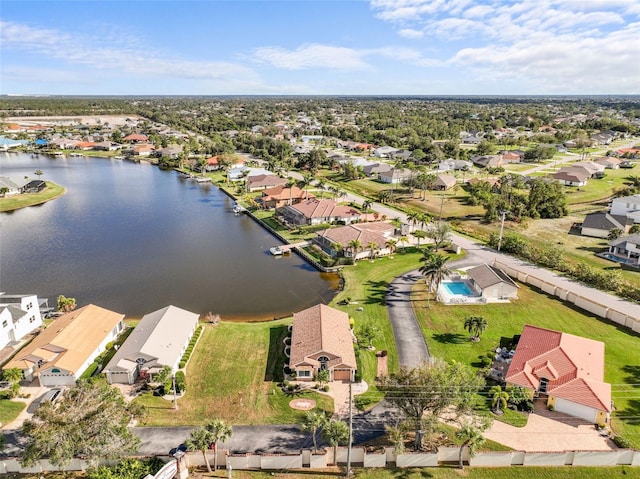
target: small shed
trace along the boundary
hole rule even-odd
[[[482,291],[482,295],[489,301],[496,300],[517,299],[518,285],[505,273],[501,270],[487,264],[481,264],[470,269],[467,272],[468,277],[472,284]]]

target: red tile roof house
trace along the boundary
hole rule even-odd
[[[148,137],[146,135],[140,134],[131,134],[123,138],[124,143],[125,142],[132,143],[145,143],[148,141]]]
[[[262,204],[263,209],[271,209],[281,207],[290,204],[297,204],[304,200],[315,198],[315,195],[307,191],[301,189],[296,186],[287,189],[285,186],[277,186],[277,187],[265,189],[262,193],[262,196],[257,201]]]
[[[276,216],[285,223],[298,226],[307,225],[317,225],[327,223],[341,222],[345,224],[349,224],[362,218],[362,213],[356,209],[349,206],[339,205],[333,200],[329,199],[319,199],[313,198],[294,205],[289,205],[276,209]]]
[[[506,384],[521,386],[542,397],[547,397],[547,405],[558,411],[596,424],[605,425],[608,421],[612,408],[610,384],[603,382],[604,374],[604,343],[582,337],[529,325],[525,325],[505,377]]]
[[[341,252],[346,257],[352,257],[356,260],[370,257],[371,253],[369,247],[370,243],[376,243],[376,256],[388,255],[392,252],[388,247],[388,241],[392,236],[395,230],[394,226],[388,223],[380,222],[374,222],[370,223],[361,223],[323,230],[316,232],[317,236],[314,240],[326,253],[333,257],[338,256]],[[348,246],[350,242],[355,240],[359,241],[362,248],[358,251],[352,251]]]
[[[354,337],[350,328],[348,314],[323,304],[319,304],[293,314],[291,342],[289,364],[290,369],[296,372],[297,379],[301,381],[312,381],[315,375],[322,369],[328,370],[330,374],[330,381],[354,381],[357,367],[354,349]]]
[[[262,174],[253,176],[248,177],[246,181],[246,186],[248,191],[252,192],[285,185],[289,181],[286,179],[273,174],[269,175]]]

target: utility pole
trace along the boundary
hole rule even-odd
[[[499,239],[497,249],[498,253],[501,249],[501,247],[503,236],[503,232],[505,219],[506,215],[508,212],[504,210],[500,212],[502,216],[501,221],[501,226],[499,235]]]
[[[178,409],[177,402],[177,393],[176,386],[175,373],[172,374],[172,379],[173,393],[174,391],[173,398],[173,409],[176,410]]]
[[[349,424],[348,422],[349,430],[348,444],[347,455],[347,460],[346,477],[349,478],[351,473],[351,450],[353,434],[352,427],[352,417],[353,419],[352,410],[352,384],[350,381],[349,386]]]

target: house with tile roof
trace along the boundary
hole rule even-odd
[[[0,349],[21,339],[41,327],[43,323],[37,296],[33,294],[10,295],[0,292]]]
[[[391,253],[388,244],[389,239],[393,237],[395,227],[389,223],[379,222],[372,222],[370,223],[360,223],[322,230],[317,232],[314,242],[320,246],[322,250],[333,257],[343,254],[346,257],[351,257],[355,260],[371,257],[369,245],[376,244],[376,256],[383,256]],[[352,251],[348,245],[353,241],[358,241],[362,248],[358,251]]]
[[[285,185],[289,181],[286,179],[273,174],[259,174],[261,175],[249,176],[246,181],[246,187],[249,192],[252,192]]]
[[[144,143],[148,142],[149,138],[145,135],[143,134],[133,133],[123,138],[123,141],[129,143]]]
[[[115,339],[124,328],[124,314],[117,313],[95,305],[91,304],[60,316],[23,348],[6,365],[2,369],[17,368],[21,370],[25,380],[31,381],[38,377],[41,386],[72,386],[97,356],[105,350],[107,344]]]
[[[264,209],[272,209],[277,208],[291,204],[297,204],[304,200],[316,198],[314,194],[308,191],[306,191],[294,185],[290,188],[283,186],[279,186],[263,190],[261,197],[257,199]]]
[[[138,377],[147,377],[158,372],[167,366],[174,372],[178,370],[180,361],[186,350],[199,324],[199,315],[171,305],[154,312],[145,315],[120,347],[103,371],[109,383],[134,384]]]
[[[281,221],[287,224],[298,226],[307,225],[316,225],[328,223],[340,222],[344,224],[348,224],[361,219],[362,213],[358,210],[352,207],[344,205],[338,205],[333,199],[322,199],[312,198],[293,205],[287,205],[276,209],[276,217]]]
[[[504,379],[508,385],[525,387],[534,395],[546,398],[548,406],[552,407],[557,411],[594,423],[603,425],[608,422],[612,406],[611,385],[604,382],[604,354],[605,346],[602,342],[525,324]]]
[[[289,363],[289,368],[296,373],[297,379],[301,381],[312,381],[320,370],[328,370],[330,375],[330,381],[354,381],[357,367],[354,348],[354,336],[350,327],[348,314],[323,304],[319,304],[293,314]]]
[[[518,299],[518,285],[505,273],[501,270],[487,264],[481,264],[470,269],[466,272],[471,285],[477,290],[481,292],[482,296],[488,302],[499,300]]]

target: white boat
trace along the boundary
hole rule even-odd
[[[274,246],[276,247],[271,247],[269,251],[274,256],[278,256],[283,255],[284,252],[283,251],[279,246]]]
[[[124,156],[119,156],[120,155],[112,157],[116,160],[123,160],[124,158]]]
[[[209,182],[210,184],[211,180],[209,177],[208,177],[196,177],[195,180],[196,182],[200,183]]]

